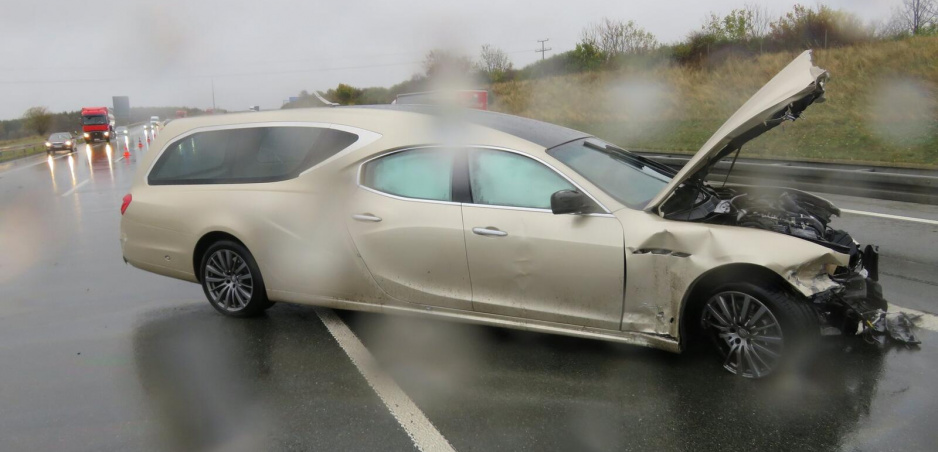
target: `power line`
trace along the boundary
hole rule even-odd
[[[539,49],[535,50],[535,53],[541,53],[542,61],[544,60],[546,52],[552,50],[551,48],[545,48],[545,43],[550,40],[549,39],[549,38],[542,40],[537,40],[541,45],[541,49]]]
[[[320,68],[310,69],[238,72],[222,73],[213,72],[208,74],[174,75],[148,76],[124,76],[92,78],[58,79],[45,80],[37,79],[0,80],[0,85],[38,85],[64,83],[87,83],[118,82],[175,79],[203,79],[254,76],[300,74],[346,70],[366,69],[421,64],[423,61],[405,61],[401,62]],[[505,53],[511,54],[526,53],[531,50],[513,50]],[[548,40],[539,41],[542,45],[543,50],[536,50],[536,52],[544,52],[552,50],[551,48],[543,48],[543,43]],[[296,60],[287,60],[292,62]]]
[[[9,84],[41,84],[64,83],[107,82],[114,82],[144,80],[159,79],[198,79],[270,75],[298,74],[358,69],[398,66],[416,64],[422,63],[419,61],[411,61],[407,62],[354,66],[324,68],[297,70],[271,71],[264,71],[214,74],[204,75],[174,75],[146,77],[133,76],[129,77],[96,78],[74,79],[40,80],[0,80],[0,85]]]

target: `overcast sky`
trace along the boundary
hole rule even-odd
[[[481,44],[490,43],[506,51],[518,68],[540,57],[534,51],[538,39],[550,38],[551,53],[572,49],[583,26],[605,17],[635,21],[665,42],[674,42],[698,27],[709,11],[724,14],[747,0],[578,0],[537,2],[500,0],[451,1],[443,0],[393,1],[336,0],[332,1],[291,0],[150,0],[142,3],[131,0],[30,0],[5,2],[0,9],[0,120],[18,117],[30,106],[43,105],[54,111],[77,110],[84,106],[110,105],[113,95],[129,95],[132,106],[185,106],[211,108],[213,79],[217,107],[238,110],[254,105],[274,109],[301,90],[324,90],[343,82],[358,86],[390,86],[421,70],[422,55],[433,47],[461,48],[476,55]],[[854,12],[865,20],[883,20],[900,0],[826,0],[825,4]],[[796,0],[765,1],[774,16],[789,10]]]

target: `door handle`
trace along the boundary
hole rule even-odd
[[[373,222],[378,222],[382,221],[382,219],[369,213],[363,214],[356,214],[352,215],[353,219],[358,221]]]
[[[474,234],[485,236],[503,237],[508,235],[508,233],[494,228],[489,227],[485,228],[478,227],[474,227],[472,230]]]

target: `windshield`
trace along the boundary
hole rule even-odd
[[[68,140],[71,138],[70,134],[66,133],[55,133],[50,136],[49,141],[64,140]]]
[[[621,203],[633,209],[641,209],[668,184],[674,174],[667,174],[664,169],[653,167],[651,163],[635,155],[619,149],[595,139],[574,141],[551,149],[546,152],[563,163]]]
[[[108,123],[107,117],[102,115],[97,115],[93,116],[82,116],[82,123],[85,125],[103,125]]]

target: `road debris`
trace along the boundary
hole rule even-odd
[[[885,345],[888,340],[909,346],[918,346],[921,342],[915,335],[915,328],[914,320],[921,316],[915,315],[911,316],[903,312],[896,312],[888,313],[882,310],[876,310],[876,311],[866,314],[862,322],[862,329],[859,333],[867,342]]]

